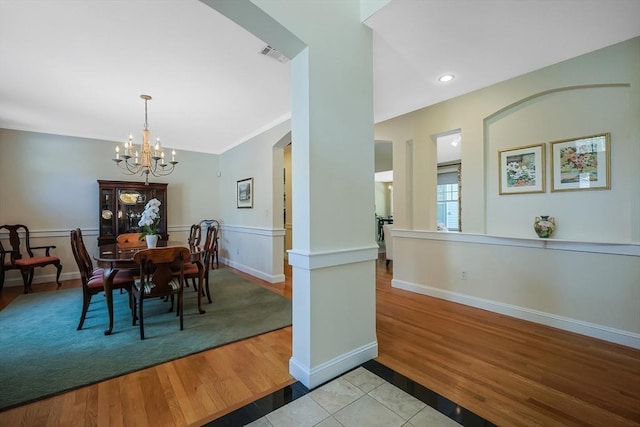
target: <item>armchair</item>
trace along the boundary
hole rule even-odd
[[[30,240],[29,229],[25,225],[19,224],[15,225],[4,225],[0,226],[0,233],[6,230],[9,234],[9,241],[10,249],[5,249],[0,239],[0,291],[3,287],[6,270],[19,269],[22,276],[25,294],[32,290],[31,286],[33,281],[34,271],[36,267],[44,267],[49,265],[53,265],[57,268],[56,281],[59,287],[61,286],[60,277],[62,266],[59,258],[50,255],[50,250],[57,247],[53,245],[43,246],[31,246]],[[24,236],[24,240],[27,257],[22,251],[20,236],[21,232]],[[44,250],[45,256],[36,256],[33,250]]]

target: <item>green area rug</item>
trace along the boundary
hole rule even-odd
[[[82,290],[79,288],[21,295],[0,312],[0,410],[5,409],[208,349],[291,325],[291,301],[271,291],[261,287],[225,269],[210,271],[211,304],[203,297],[204,314],[197,313],[197,294],[192,287],[185,288],[184,330],[179,330],[179,318],[168,312],[170,303],[155,299],[145,301],[145,340],[140,341],[138,325],[132,326],[127,293],[114,292],[114,328],[112,336],[105,336],[103,332],[109,324],[104,295],[94,296],[82,330],[76,331],[82,304]]]

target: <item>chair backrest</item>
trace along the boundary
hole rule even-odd
[[[70,231],[70,237],[72,252],[80,273],[83,286],[87,284],[93,273],[93,265],[89,254],[84,243],[81,230],[79,228]]]
[[[200,245],[202,232],[202,228],[201,228],[200,224],[193,224],[191,227],[188,242],[190,246],[196,246]]]
[[[211,265],[210,265],[214,251],[217,246],[217,242],[218,238],[217,236],[218,232],[218,228],[213,225],[210,225],[207,230],[204,247],[203,245],[204,267],[206,272],[210,271]]]
[[[202,232],[205,236],[210,226],[214,226],[218,231],[218,235],[220,231],[220,223],[218,220],[212,219],[207,219],[200,221],[199,225],[202,228]]]
[[[184,263],[189,261],[190,257],[190,251],[187,247],[177,246],[171,246],[172,247],[155,248],[140,250],[134,256],[134,260],[140,267],[140,278],[145,288],[145,295],[149,296],[164,295],[173,293],[172,282],[175,278],[174,273],[178,268],[180,272],[178,279],[181,287],[183,286],[184,276]]]
[[[20,233],[24,233],[25,247],[30,257],[33,257],[33,253],[30,246],[29,237],[29,230],[25,225],[19,224],[14,225],[4,225],[0,226],[0,232],[5,229],[9,234],[9,241],[11,256],[10,258],[12,265],[14,261],[22,258]],[[0,241],[0,250],[4,251],[5,250]]]
[[[116,238],[117,243],[126,243],[139,242],[141,233],[125,233],[118,235]]]

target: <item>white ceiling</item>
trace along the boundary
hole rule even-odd
[[[266,44],[197,0],[0,0],[0,127],[124,142],[130,133],[139,141],[144,119],[144,104],[138,95],[149,94],[149,126],[152,138],[160,137],[165,147],[218,154],[290,117],[290,65],[258,54]],[[640,0],[394,0],[365,22],[374,30],[374,107],[376,123],[605,46],[640,35]],[[451,72],[457,77],[448,84],[437,83],[437,76]]]

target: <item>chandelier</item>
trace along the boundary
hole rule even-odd
[[[176,153],[173,149],[171,153],[171,161],[166,162],[164,150],[161,146],[158,138],[152,150],[149,140],[149,132],[147,118],[147,102],[153,98],[150,95],[139,95],[145,101],[145,118],[143,134],[143,143],[139,146],[135,146],[133,142],[133,137],[131,134],[128,141],[124,143],[123,154],[120,153],[120,146],[116,146],[116,157],[112,160],[122,169],[125,174],[145,176],[145,186],[149,183],[148,179],[150,174],[156,177],[165,176],[171,174],[178,163],[175,159]]]

